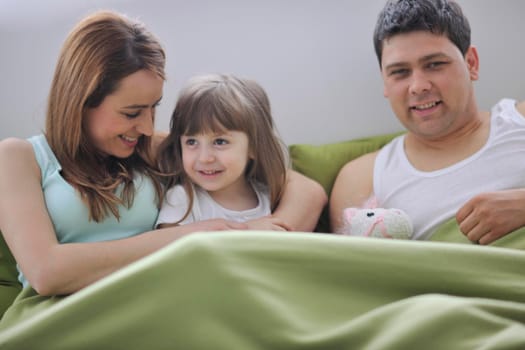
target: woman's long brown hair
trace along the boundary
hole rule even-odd
[[[62,176],[78,191],[89,209],[90,218],[98,222],[111,214],[119,219],[118,205],[131,206],[135,195],[134,176],[142,174],[152,180],[160,200],[162,187],[151,151],[151,138],[143,135],[140,139],[134,154],[126,159],[104,156],[91,144],[83,127],[83,120],[86,109],[99,106],[106,96],[117,90],[121,80],[131,74],[143,69],[151,71],[164,79],[165,53],[158,41],[140,22],[134,21],[121,14],[108,11],[99,11],[85,18],[76,25],[67,37],[60,53],[49,94],[46,120],[45,135],[50,146],[62,167]]]

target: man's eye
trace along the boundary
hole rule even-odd
[[[398,69],[390,71],[389,75],[392,76],[400,76],[407,75],[408,73],[408,69]]]
[[[443,65],[447,63],[446,62],[438,61],[434,62],[430,62],[428,65],[429,68],[433,69],[438,68]]]

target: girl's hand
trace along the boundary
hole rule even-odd
[[[212,231],[235,230],[244,230],[249,229],[249,226],[245,223],[230,221],[223,219],[209,219],[182,225],[172,224],[163,224],[159,225],[159,228],[176,227],[180,227],[184,231],[188,233],[206,231]]]
[[[290,231],[291,227],[283,220],[279,218],[270,215],[264,217],[252,220],[246,222],[249,230],[278,231]]]
[[[198,222],[190,224],[188,225],[196,225],[195,230],[213,231],[230,230],[242,230],[249,229],[249,226],[245,223],[241,223],[227,220],[223,219],[208,219],[210,220],[205,220]]]

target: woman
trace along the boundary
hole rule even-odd
[[[154,134],[155,109],[162,97],[164,74],[165,54],[157,39],[139,23],[118,14],[104,11],[93,14],[79,22],[66,39],[59,57],[49,96],[45,133],[27,140],[7,139],[0,143],[0,228],[19,266],[20,278],[25,287],[30,286],[41,296],[70,294],[188,234],[197,231],[236,229],[263,229],[274,224],[304,231],[312,229],[326,200],[323,190],[312,181],[292,172],[282,200],[273,217],[242,224],[220,220],[209,220],[188,225],[152,231],[158,212],[158,205],[162,191],[161,180],[153,165],[156,145],[162,137]]]

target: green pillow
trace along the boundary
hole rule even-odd
[[[386,134],[340,142],[319,145],[305,144],[294,144],[289,146],[290,157],[292,162],[292,168],[297,171],[321,184],[328,196],[331,194],[332,187],[341,168],[348,162],[362,155],[378,150],[395,137],[403,133],[399,132],[398,133]],[[317,232],[330,232],[328,211],[325,207],[322,214],[316,229]]]
[[[10,306],[15,298],[22,289],[21,284],[18,280],[18,272],[15,260],[6,243],[1,232],[0,233],[0,318],[1,318],[6,309]]]

